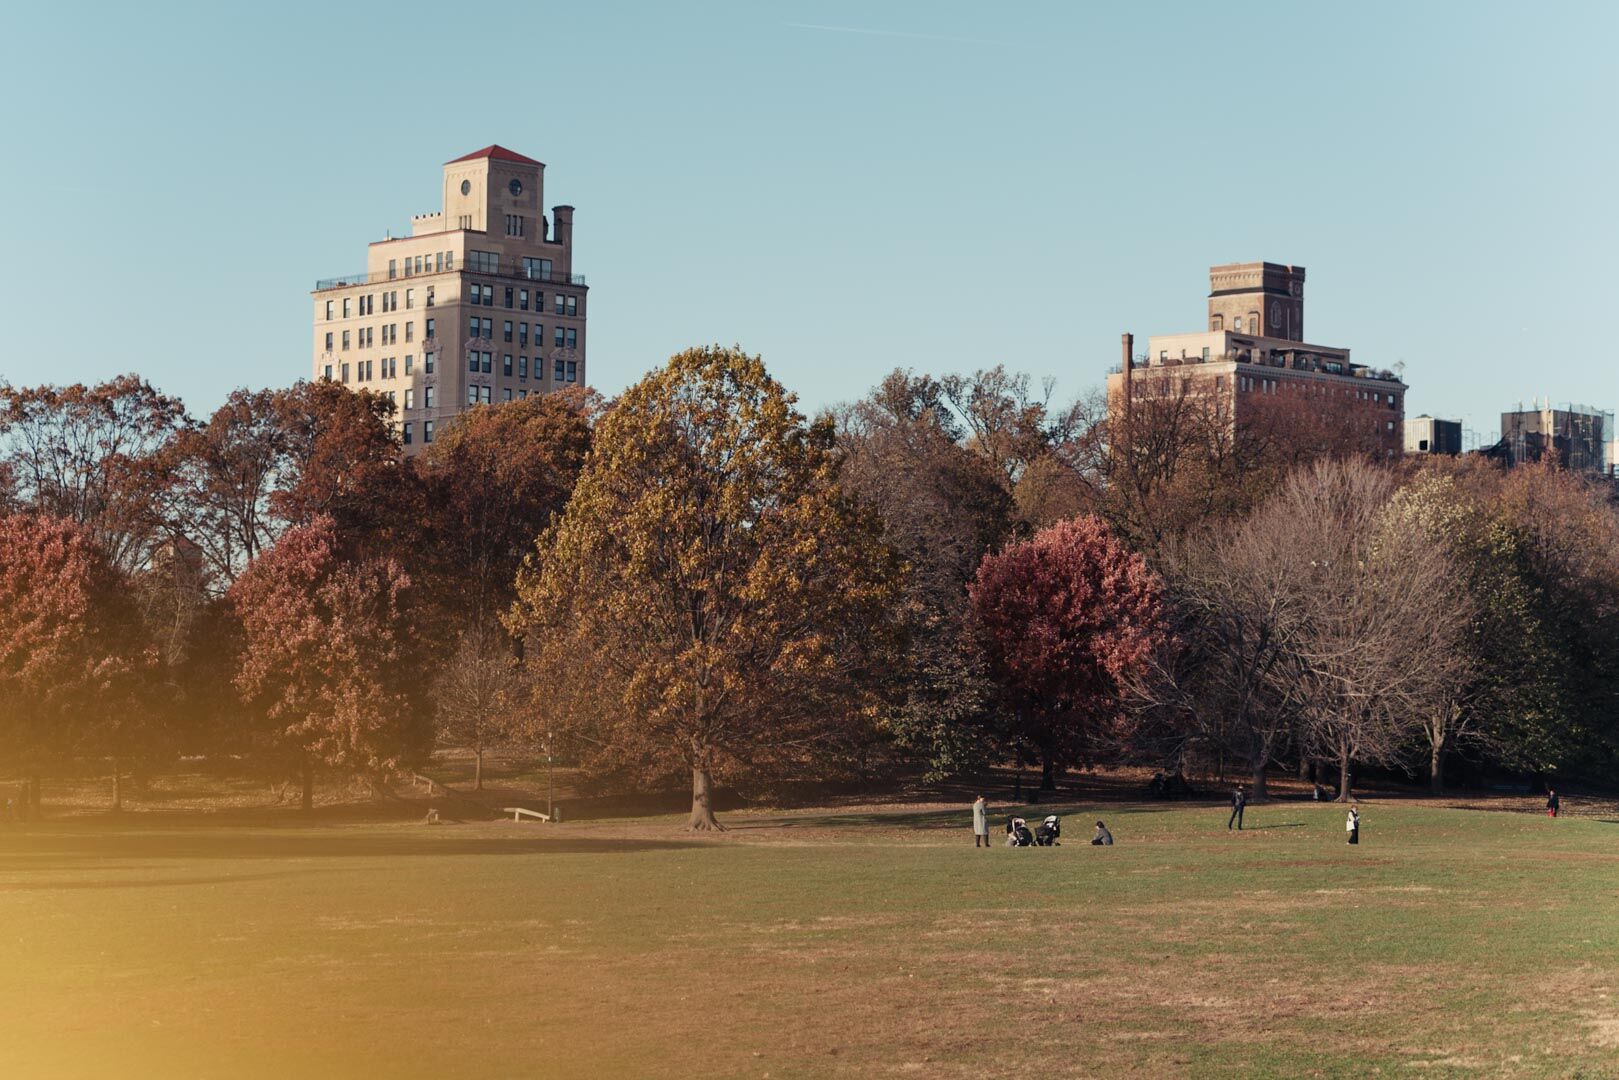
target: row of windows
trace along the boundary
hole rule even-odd
[[[341,299],[341,317],[346,319],[358,315],[362,316],[372,314],[374,310],[374,298],[371,293],[355,297],[345,297]],[[399,290],[381,293],[384,313],[399,310]],[[325,321],[331,321],[335,318],[337,301],[328,298],[325,302]],[[404,308],[414,309],[414,289],[405,289],[404,294]],[[435,299],[434,286],[426,287],[425,306],[434,306]]]
[[[373,327],[362,327],[355,331],[342,330],[340,340],[341,351],[347,351],[353,346],[363,348],[373,346]],[[399,343],[398,324],[382,324],[382,344],[385,346]],[[431,341],[436,333],[436,319],[429,318],[424,321],[424,341]],[[405,322],[404,327],[404,343],[412,343],[414,339],[414,322]],[[324,351],[330,354],[334,349],[334,332],[326,332],[324,336]]]
[[[434,421],[428,420],[422,422],[422,443],[432,443],[434,438]],[[414,425],[410,422],[405,422],[402,426],[402,440],[405,445],[412,445],[414,433],[413,429]]]
[[[351,366],[349,362],[344,362],[334,368],[334,364],[325,364],[323,371],[323,378],[328,381],[332,381],[335,374],[343,384],[349,383]],[[373,360],[364,360],[353,363],[356,381],[364,382],[372,380]],[[382,378],[389,379],[398,377],[398,358],[381,358]],[[422,369],[424,374],[434,374],[436,353],[429,352],[424,354]],[[408,377],[414,374],[414,357],[407,354],[404,358],[403,374]]]
[[[454,271],[454,251],[442,251],[426,255],[417,255],[413,257],[405,257],[403,261],[403,272],[406,277],[428,273]],[[398,275],[398,260],[390,259],[388,263],[388,278],[393,281]]]
[[[467,405],[492,404],[492,387],[485,385],[468,385]],[[508,387],[502,389],[502,402],[509,402],[516,400],[525,400],[530,392],[525,388],[520,388],[515,391],[515,399],[513,389]]]
[[[530,339],[530,324],[504,321],[502,327],[502,342],[528,346]],[[493,340],[493,320],[469,316],[468,327],[468,339]],[[554,326],[552,340],[555,348],[577,349],[577,329]],[[544,340],[544,324],[533,324],[532,340],[536,347],[541,347]]]
[[[515,357],[511,354],[502,354],[501,372],[504,376],[525,379],[529,376],[529,357],[520,355]],[[481,351],[468,351],[468,372],[490,374],[494,369],[494,353]],[[578,360],[555,359],[552,379],[557,382],[577,382]],[[533,361],[533,375],[537,380],[543,377],[543,358],[535,357]]]
[[[475,306],[494,306],[494,288],[488,284],[469,283],[467,294],[469,303]],[[530,303],[530,290],[504,286],[504,308],[529,311]],[[553,295],[555,315],[577,316],[579,296],[557,293]],[[540,312],[545,311],[545,300],[543,291],[535,290],[533,296],[533,311]]]

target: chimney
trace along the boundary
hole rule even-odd
[[[1127,373],[1133,368],[1133,334],[1125,332],[1122,336],[1122,358],[1121,371]]]
[[[569,205],[560,205],[553,207],[553,241],[566,249],[571,247],[573,218],[574,207]]]

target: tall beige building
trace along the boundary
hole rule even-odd
[[[431,442],[444,423],[472,404],[510,401],[585,381],[586,287],[584,276],[572,273],[573,206],[560,205],[544,216],[542,163],[495,144],[444,164],[442,210],[413,217],[411,236],[370,243],[365,272],[318,281],[313,294],[313,376],[391,396],[407,453]]]

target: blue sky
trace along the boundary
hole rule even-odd
[[[287,384],[309,372],[308,291],[316,278],[361,269],[365,244],[437,207],[442,162],[495,141],[547,162],[547,202],[576,204],[576,268],[591,281],[591,382],[612,393],[679,348],[718,340],[756,350],[810,408],[857,396],[895,365],[943,373],[998,363],[1056,379],[1065,399],[1098,386],[1125,330],[1142,335],[1200,328],[1210,263],[1261,258],[1307,265],[1307,336],[1379,367],[1405,362],[1409,416],[1428,411],[1493,431],[1500,410],[1537,397],[1619,405],[1619,368],[1605,344],[1615,305],[1619,159],[1619,6],[1611,3],[900,3],[833,6],[810,3],[552,4],[35,5],[9,15],[0,201],[7,208],[0,292],[8,335],[0,375],[14,382],[89,380],[135,369],[204,412],[234,387]]]

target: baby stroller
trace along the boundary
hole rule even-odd
[[[1034,834],[1028,829],[1025,819],[1021,817],[1012,817],[1007,824],[1007,846],[1014,847],[1025,847],[1034,846],[1035,842]]]
[[[1039,846],[1058,846],[1060,834],[1060,818],[1056,815],[1050,815],[1045,818],[1041,825],[1036,828],[1034,835],[1035,843]]]

